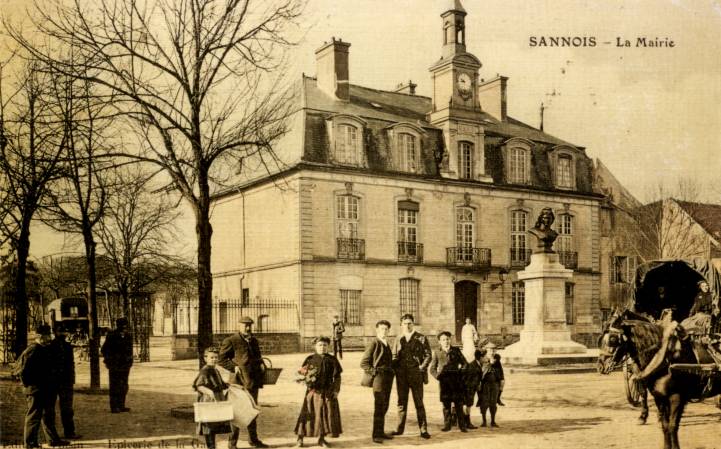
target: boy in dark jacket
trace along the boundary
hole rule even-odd
[[[444,426],[441,430],[445,432],[450,430],[451,426],[451,407],[453,404],[460,417],[463,409],[465,388],[463,382],[463,373],[466,366],[466,360],[459,348],[451,346],[451,334],[447,331],[443,331],[438,336],[440,347],[433,352],[430,368],[431,375],[439,381],[440,391],[440,399],[443,405]],[[466,420],[462,418],[458,419],[459,428],[461,432],[466,432]]]

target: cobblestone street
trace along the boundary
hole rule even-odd
[[[389,442],[384,446],[401,447],[427,446],[432,447],[537,448],[576,448],[593,447],[642,449],[662,447],[662,439],[653,404],[649,424],[642,426],[635,424],[639,411],[626,404],[620,371],[604,377],[594,373],[537,375],[522,373],[511,373],[507,371],[507,383],[503,398],[507,405],[499,408],[498,429],[480,429],[461,434],[456,429],[447,433],[440,432],[442,417],[436,381],[431,379],[425,391],[425,402],[429,418],[429,431],[433,437],[428,441],[420,439],[415,428],[415,411],[411,404],[405,435]],[[195,397],[190,387],[194,378],[196,361],[136,363],[131,372],[128,405],[133,410],[129,413],[110,415],[107,395],[76,394],[76,423],[83,447],[124,447],[159,446],[163,440],[172,447],[191,447],[194,439],[194,423],[170,416],[171,407],[190,405]],[[271,356],[274,366],[285,368],[278,382],[261,390],[262,413],[259,419],[259,432],[262,439],[273,447],[287,447],[295,443],[293,429],[304,389],[293,381],[295,370],[305,357],[301,354]],[[359,353],[348,353],[342,363],[345,369],[340,399],[344,433],[339,439],[330,439],[332,447],[375,447],[370,438],[372,399],[371,391],[360,386]],[[721,412],[709,401],[687,407],[680,433],[683,448],[721,449]],[[25,409],[24,399],[19,383],[2,380],[2,444],[7,445],[20,444],[22,440],[22,422]],[[386,430],[392,431],[396,423],[395,389],[386,421]],[[86,363],[78,364],[78,389],[87,385],[89,368]],[[225,447],[226,436],[219,436],[218,447]],[[102,385],[107,387],[107,371],[103,368]],[[480,421],[476,407],[472,419],[476,425]],[[306,444],[312,447],[313,439],[307,439]]]

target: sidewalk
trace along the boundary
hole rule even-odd
[[[425,402],[432,440],[418,439],[414,406],[410,404],[406,434],[382,446],[448,448],[481,446],[485,449],[506,448],[570,448],[603,446],[609,448],[656,448],[662,445],[660,429],[653,410],[647,426],[636,426],[635,421],[640,411],[626,404],[621,373],[602,376],[592,373],[554,374],[540,376],[526,373],[508,374],[503,399],[507,406],[499,408],[498,421],[501,429],[480,429],[461,434],[457,430],[441,433],[442,417],[437,384],[433,378],[425,388]],[[133,365],[127,404],[131,413],[110,414],[107,396],[75,394],[75,411],[77,431],[84,436],[78,443],[86,447],[198,447],[203,438],[194,436],[194,422],[171,417],[170,408],[191,405],[195,396],[190,386],[197,372],[197,360],[152,362]],[[270,356],[274,366],[284,369],[276,385],[267,386],[260,391],[261,414],[259,420],[259,436],[272,447],[289,447],[296,441],[293,431],[304,389],[294,382],[294,373],[307,354]],[[359,352],[345,354],[343,384],[339,398],[344,431],[340,439],[329,440],[334,448],[377,448],[370,439],[373,403],[371,390],[360,386]],[[709,402],[689,405],[682,423],[681,438],[683,447],[721,448],[718,437],[721,426],[721,412]],[[19,384],[4,380],[0,382],[2,397],[0,411],[2,422],[1,444],[21,443],[25,404]],[[78,390],[88,385],[89,366],[85,362],[77,364]],[[386,430],[390,432],[396,426],[395,387],[386,421]],[[107,387],[107,371],[102,367],[101,386]],[[225,448],[227,435],[218,437],[218,448]],[[478,409],[473,408],[472,421],[479,424]],[[309,438],[305,441],[310,446],[316,442]],[[238,446],[243,448],[244,434]]]

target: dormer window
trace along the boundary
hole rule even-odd
[[[572,160],[571,156],[565,154],[558,157],[556,171],[557,169],[557,183],[558,187],[567,188],[572,188],[571,168],[571,164]]]
[[[466,142],[459,142],[459,175],[460,179],[473,179],[473,144]]]
[[[338,131],[335,143],[335,158],[337,162],[345,164],[358,165],[359,160],[358,141],[358,129],[352,125],[343,124],[338,126]]]
[[[398,123],[387,128],[389,139],[391,143],[392,160],[393,168],[399,171],[414,173],[418,173],[422,171],[421,156],[421,147],[422,137],[424,133],[423,129],[411,123]]]
[[[529,152],[527,149],[518,147],[511,147],[508,153],[508,179],[509,183],[524,184],[528,183],[529,163]]]
[[[359,118],[349,115],[344,115],[340,114],[330,117],[327,121],[327,127],[329,135],[329,140],[331,144],[331,162],[344,165],[361,166],[365,166],[364,150],[363,145],[363,131],[365,123]]]
[[[418,157],[417,140],[414,135],[407,133],[399,133],[398,138],[400,157],[400,170],[416,173],[417,169]]]
[[[560,189],[576,189],[575,174],[575,166],[576,150],[571,147],[565,146],[557,146],[552,149],[550,153],[550,162],[552,169],[555,186]]]

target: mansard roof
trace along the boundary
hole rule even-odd
[[[316,78],[304,77],[305,106],[309,109],[339,113],[344,113],[366,118],[372,118],[394,122],[410,122],[422,127],[433,127],[427,120],[427,114],[431,111],[432,102],[429,97],[379,90],[351,84],[350,89],[350,101],[346,102],[335,99],[326,94],[317,87]],[[488,134],[503,136],[509,138],[518,137],[542,143],[557,145],[568,145],[576,148],[580,147],[537,129],[519,120],[509,117],[503,122],[484,112],[480,112],[480,117]]]

